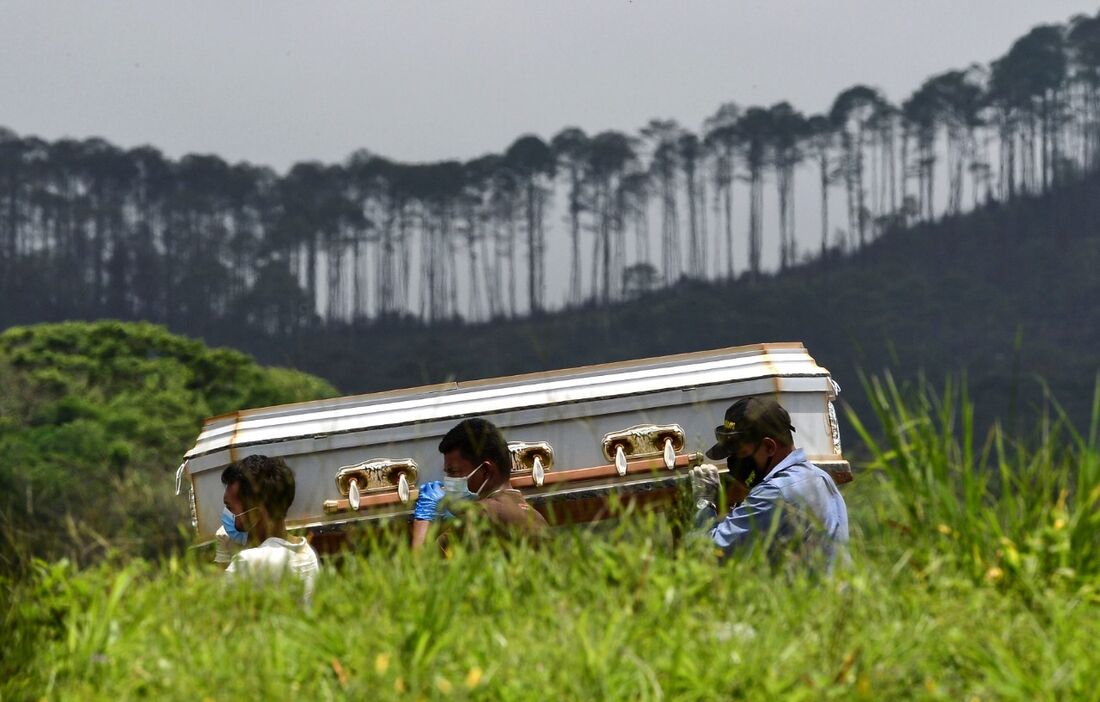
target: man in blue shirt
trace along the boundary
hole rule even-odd
[[[732,508],[726,517],[716,523],[719,482],[717,470],[713,465],[705,465],[692,470],[693,496],[696,502],[696,523],[726,555],[762,547],[773,561],[792,558],[814,568],[819,564],[830,573],[836,559],[847,559],[848,525],[846,506],[831,475],[807,460],[803,451],[794,447],[789,413],[773,399],[761,397],[741,398],[727,409],[722,425],[715,429],[717,443],[705,453],[712,460],[726,460],[734,485],[744,499]]]

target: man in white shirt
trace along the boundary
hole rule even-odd
[[[291,573],[304,584],[304,604],[310,603],[318,570],[318,556],[302,536],[288,536],[285,523],[286,514],[295,496],[294,474],[282,458],[251,455],[230,465],[223,471],[222,482],[226,486],[223,500],[236,529],[247,534],[246,548],[233,556],[226,570],[228,578],[246,577],[259,582],[278,582],[287,572]]]

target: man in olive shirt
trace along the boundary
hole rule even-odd
[[[444,480],[431,482],[421,486],[414,513],[412,547],[419,548],[426,540],[431,522],[446,517],[449,508],[458,514],[464,527],[484,524],[496,535],[507,539],[537,537],[548,528],[544,517],[528,504],[521,493],[509,484],[512,462],[507,442],[499,429],[489,421],[480,418],[464,419],[445,435],[438,446],[444,462]],[[446,497],[447,504],[440,506]]]

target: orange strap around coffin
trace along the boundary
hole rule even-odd
[[[360,500],[360,511],[376,507],[381,507],[390,505],[400,503],[400,499],[397,493],[396,489],[379,493],[363,495]],[[336,501],[336,509],[342,512],[348,511],[352,511],[348,499],[344,498]],[[415,503],[418,496],[418,488],[412,487],[410,491],[409,504]]]
[[[619,477],[615,464],[606,464],[598,466],[547,472],[544,477],[543,487],[569,482]],[[635,475],[641,473],[670,472],[661,456],[656,458],[628,461],[625,475]],[[676,456],[674,468],[687,468],[702,458],[702,454],[685,454]],[[520,475],[511,477],[512,486],[519,489],[536,487],[532,475]]]

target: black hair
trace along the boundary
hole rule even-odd
[[[295,481],[293,472],[281,457],[270,457],[259,455],[250,455],[229,465],[223,470],[221,478],[223,484],[227,486],[235,482],[239,485],[238,491],[242,504],[247,508],[258,506],[264,507],[270,519],[277,521],[284,520],[287,512],[295,497]]]
[[[789,428],[776,431],[770,437],[782,446],[787,447],[794,447],[794,440],[792,432]]]
[[[747,436],[743,443],[752,443],[757,444],[766,438],[771,438],[779,445],[785,447],[793,447],[794,443],[793,434],[789,428],[770,427],[759,430],[754,430],[747,432]]]
[[[470,418],[462,421],[450,430],[442,439],[438,448],[439,452],[444,454],[457,449],[463,458],[477,464],[487,460],[494,463],[505,479],[510,475],[512,467],[512,458],[507,443],[500,429],[487,420],[479,418]]]
[[[226,466],[221,475],[221,482],[227,487],[234,483],[238,484],[238,495],[242,501],[251,500],[254,496],[252,492],[251,487],[239,465],[236,461]]]

